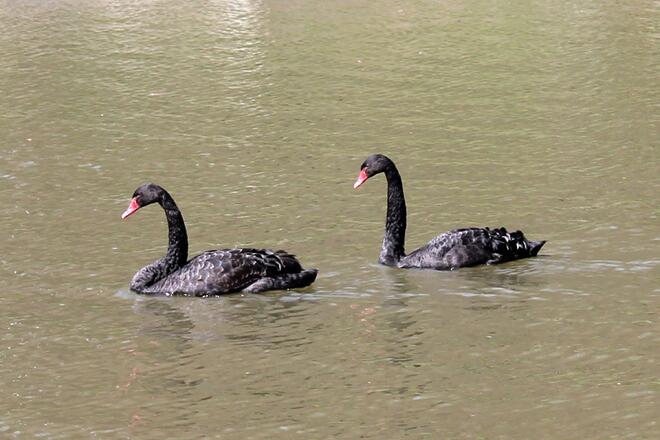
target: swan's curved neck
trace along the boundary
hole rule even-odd
[[[187,261],[188,245],[187,233],[182,215],[171,196],[166,192],[159,203],[164,209],[168,225],[168,232],[169,240],[167,253],[164,257],[146,266],[138,271],[134,276],[131,282],[131,289],[138,292],[149,293],[154,289],[149,287],[165,278],[176,270],[185,265]]]
[[[171,196],[165,192],[161,205],[164,209],[168,225],[168,248],[167,253],[164,259],[167,265],[172,268],[172,272],[182,266],[187,262],[188,250],[188,240],[184,220],[182,215]]]
[[[387,211],[386,217],[385,232],[380,255],[379,260],[381,264],[390,265],[395,265],[405,254],[404,249],[406,225],[406,207],[402,182],[401,177],[396,167],[392,164],[385,172],[388,184]]]

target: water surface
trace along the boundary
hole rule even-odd
[[[213,1],[202,4],[178,1],[12,1],[0,3],[0,222],[3,232],[0,272],[4,285],[0,298],[0,434],[9,438],[220,438],[224,439],[659,438],[660,380],[658,156],[660,87],[657,2],[519,2]],[[119,219],[137,185],[154,180],[172,192],[187,221],[192,255],[207,248],[241,246],[285,248],[322,272],[314,286],[297,291],[203,299],[140,297],[126,289],[133,272],[164,253],[167,233],[162,211],[152,206],[123,222]],[[365,157],[377,151],[394,158],[402,174],[407,195],[409,251],[449,228],[503,225],[549,241],[539,258],[454,272],[402,271],[376,265],[385,214],[385,179],[379,175],[355,192],[351,186]]]

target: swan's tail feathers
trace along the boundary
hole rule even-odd
[[[518,230],[509,232],[504,228],[497,228],[492,230],[493,244],[493,248],[494,252],[503,256],[497,261],[507,261],[536,256],[546,242],[545,240],[539,241],[531,241],[526,238],[522,231]]]
[[[290,286],[285,288],[294,288],[305,287],[310,285],[314,282],[316,278],[318,273],[318,269],[307,269],[295,274],[291,274]]]
[[[273,254],[279,258],[279,263],[281,263],[282,267],[278,267],[278,272],[282,271],[292,273],[297,273],[303,270],[300,262],[296,259],[295,255],[290,254],[283,250],[278,250]]]
[[[260,279],[244,289],[242,291],[252,293],[261,292],[269,290],[284,290],[305,287],[310,285],[315,281],[318,271],[317,269],[309,269],[294,273],[287,273],[272,277],[265,277]]]
[[[540,250],[546,242],[546,240],[541,240],[543,241],[529,241],[530,251],[529,249],[530,256],[536,256]]]

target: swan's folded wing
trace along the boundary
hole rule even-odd
[[[301,270],[301,266],[294,256],[282,251],[275,252],[267,249],[244,249],[238,248],[207,251],[193,258],[184,266],[169,276],[159,288],[165,289],[172,294],[182,294],[194,296],[208,296],[241,291],[263,277],[273,277],[286,273],[296,273]]]

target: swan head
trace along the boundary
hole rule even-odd
[[[363,184],[367,179],[385,171],[393,166],[393,162],[386,156],[381,154],[374,154],[370,156],[362,163],[358,177],[354,184],[354,188],[357,188]]]
[[[133,214],[141,208],[153,203],[157,202],[162,205],[163,201],[163,197],[166,192],[163,188],[158,185],[151,183],[145,183],[136,189],[133,194],[132,198],[128,207],[122,214],[122,219],[123,219]]]

